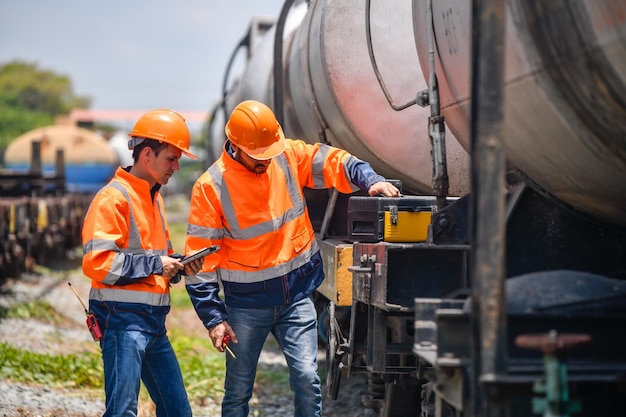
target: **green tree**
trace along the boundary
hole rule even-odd
[[[19,61],[13,61],[0,66],[0,153],[5,149],[9,142],[19,135],[35,128],[52,124],[56,116],[68,115],[71,109],[78,107],[89,108],[92,99],[86,96],[78,96],[74,93],[71,81],[67,76],[61,75],[49,70],[40,69],[36,64]]]

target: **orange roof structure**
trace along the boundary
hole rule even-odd
[[[139,119],[147,110],[101,110],[79,109],[73,109],[70,113],[70,118],[74,123],[85,122],[110,121],[131,121],[133,122]],[[183,111],[175,110],[179,113],[189,122],[206,122],[209,116],[209,111]]]

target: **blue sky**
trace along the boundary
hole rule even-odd
[[[220,95],[223,76],[227,62],[236,45],[244,35],[253,16],[269,16],[278,18],[284,0],[111,0],[100,2],[80,0],[1,0],[0,5],[0,65],[16,59],[36,63],[40,69],[47,69],[69,77],[72,81],[75,94],[92,96],[92,110],[142,110],[159,107],[167,107],[182,111],[208,111]]]

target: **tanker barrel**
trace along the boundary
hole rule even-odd
[[[504,34],[504,86],[502,111],[504,116],[502,142],[508,166],[523,173],[526,183],[581,213],[607,224],[626,226],[626,101],[626,63],[623,46],[626,42],[626,2],[587,0],[576,2],[554,2],[540,8],[539,3],[523,0],[511,0],[506,2],[504,14],[507,29]],[[415,45],[423,73],[429,75],[429,34],[424,28],[433,25],[437,49],[437,73],[442,113],[450,130],[469,150],[472,94],[471,79],[472,0],[444,0],[433,2],[432,23],[424,13],[430,0],[413,0],[412,22]]]

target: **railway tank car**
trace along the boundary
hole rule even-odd
[[[241,73],[232,74],[233,57],[227,66],[221,100],[214,111],[210,149],[216,155],[224,141],[223,124],[218,125],[242,99],[257,99],[272,106],[288,137],[324,142],[341,147],[370,162],[378,172],[401,183],[404,195],[397,199],[311,192],[306,199],[323,254],[326,276],[317,296],[327,307],[323,314],[327,338],[326,384],[331,397],[336,398],[342,379],[358,373],[367,374],[369,390],[363,401],[384,416],[554,415],[623,415],[626,411],[626,346],[620,335],[626,320],[626,1],[511,1],[489,22],[471,18],[478,2],[469,1],[287,1],[275,21],[255,20],[233,54],[247,47],[246,63]],[[471,107],[491,100],[499,105],[489,110],[502,115],[501,136],[489,138],[486,148],[502,148],[505,160],[486,164],[475,141],[479,128]],[[473,50],[472,40],[481,27],[500,19],[504,28],[500,60]],[[495,66],[502,62],[502,80],[493,80],[500,93],[476,84],[472,68]],[[485,241],[483,235],[494,231],[495,240]],[[488,210],[476,210],[482,202]]]

